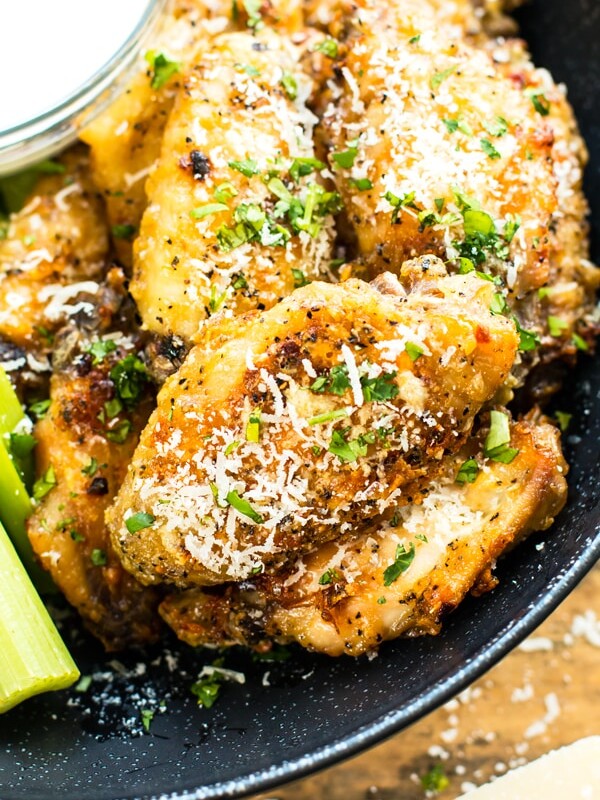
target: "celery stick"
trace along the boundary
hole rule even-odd
[[[12,432],[23,418],[24,414],[22,407],[13,389],[11,382],[2,367],[0,365],[0,435],[4,435]]]
[[[33,478],[33,458],[31,453],[17,458],[14,453],[10,451],[9,443],[11,434],[16,433],[29,433],[32,426],[31,421],[26,417],[20,402],[5,371],[0,367],[0,437],[9,451],[11,458],[29,488]]]
[[[31,501],[16,469],[4,445],[0,442],[0,523],[4,524],[23,563],[39,591],[50,592],[54,590],[54,586],[48,574],[39,565],[35,559],[32,547],[27,535],[25,521],[32,511]]]
[[[79,672],[41,600],[30,581],[4,529],[0,525],[0,714],[26,699],[42,692],[63,689],[73,684],[79,678]]]
[[[0,367],[0,522],[4,524],[26,568],[39,591],[50,592],[54,590],[54,586],[48,574],[37,564],[26,532],[25,521],[32,512],[32,504],[18,471],[6,448],[5,434],[12,432],[25,416],[20,403],[4,371]]]

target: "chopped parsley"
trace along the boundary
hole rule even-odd
[[[211,203],[195,208],[190,211],[190,215],[193,219],[200,220],[212,215],[226,211],[229,211],[229,206],[224,203],[219,202],[215,203]]]
[[[508,308],[505,296],[500,292],[496,292],[493,296],[490,305],[490,312],[494,315],[501,315],[505,313]]]
[[[422,788],[426,791],[440,792],[444,790],[449,786],[450,782],[448,778],[445,774],[443,768],[440,764],[436,764],[424,775],[420,779]]]
[[[89,345],[84,351],[92,355],[93,359],[93,365],[96,366],[100,364],[108,355],[117,350],[117,345],[113,339],[99,339],[99,340]]]
[[[119,399],[123,401],[129,408],[135,405],[140,399],[149,381],[149,374],[146,365],[142,362],[140,358],[133,354],[129,354],[115,364],[109,373],[110,377],[114,384]]]
[[[47,400],[38,401],[31,404],[28,408],[28,412],[38,420],[43,419],[46,415],[50,407],[51,403],[51,399],[45,399]]]
[[[215,189],[213,194],[219,204],[224,204],[233,197],[237,196],[238,192],[234,185],[230,182],[226,181],[218,185]]]
[[[415,191],[411,192],[401,197],[395,195],[389,191],[384,194],[384,199],[388,201],[393,208],[392,219],[392,223],[395,224],[398,220],[400,211],[403,207],[412,208],[416,210],[419,210],[417,205],[415,203]]]
[[[340,580],[340,577],[338,573],[335,569],[327,569],[320,577],[318,582],[320,586],[330,585],[335,582]]]
[[[542,90],[538,89],[528,89],[524,92],[530,99],[536,112],[545,117],[549,115],[551,106],[550,102],[546,97]]]
[[[504,226],[503,235],[506,242],[510,244],[521,225],[521,219],[517,214],[515,217],[507,220]]]
[[[349,169],[353,167],[359,150],[355,147],[351,147],[346,150],[338,152],[332,154],[332,159],[336,165],[344,169]]]
[[[328,37],[315,46],[314,50],[322,53],[329,58],[334,59],[338,58],[339,50],[339,46],[337,41],[330,37]]]
[[[107,558],[106,554],[103,550],[98,548],[94,548],[91,553],[90,558],[91,561],[94,566],[105,566],[107,563]]]
[[[566,432],[571,422],[573,414],[569,413],[560,411],[555,411],[555,418],[558,424],[560,429],[563,433]]]
[[[517,318],[513,316],[513,319],[520,337],[518,347],[519,351],[524,352],[535,350],[540,343],[540,338],[537,333],[522,328]]]
[[[376,434],[372,432],[361,434],[354,440],[348,440],[347,437],[350,427],[342,430],[333,430],[332,437],[328,449],[328,451],[338,456],[342,463],[351,463],[356,462],[359,457],[367,456],[368,445],[374,443],[376,439]]]
[[[314,171],[319,171],[325,168],[326,164],[315,158],[296,158],[292,163],[289,170],[289,174],[295,183],[298,183],[300,178],[308,176]]]
[[[382,605],[387,603],[387,599],[384,596],[380,596],[377,600],[377,604]]]
[[[503,136],[507,133],[508,129],[508,122],[504,118],[500,116],[496,116],[493,120],[484,124],[485,130],[492,136],[498,138]]]
[[[415,555],[415,547],[411,541],[408,551],[403,544],[398,544],[395,555],[395,559],[393,563],[387,567],[383,574],[384,586],[388,587],[398,579],[404,572],[408,570],[414,559]]]
[[[406,342],[405,347],[405,351],[411,360],[412,362],[416,362],[418,358],[422,356],[424,352],[422,348],[414,343],[410,342]]]
[[[105,438],[108,440],[118,444],[123,444],[126,440],[132,428],[132,424],[128,419],[120,421],[114,426],[105,432]]]
[[[367,191],[373,189],[373,185],[372,181],[368,178],[361,178],[357,179],[351,179],[350,182],[357,190],[362,192]]]
[[[393,380],[397,374],[395,371],[390,373],[385,373],[375,378],[370,379],[365,376],[360,377],[360,381],[365,401],[370,402],[385,402],[393,399],[399,394],[399,387]]]
[[[33,435],[25,433],[21,434],[17,433],[10,433],[9,440],[9,450],[12,457],[19,459],[24,459],[30,454],[36,445],[37,442]]]
[[[143,512],[137,512],[125,520],[125,525],[129,533],[136,533],[147,528],[152,526],[155,521],[155,517],[151,513]]]
[[[493,160],[500,159],[501,155],[489,139],[484,138],[480,139],[480,144],[483,151],[489,158]]]
[[[476,480],[479,470],[479,466],[477,460],[474,458],[469,458],[460,467],[455,479],[455,482],[461,485],[468,483],[472,483]]]
[[[298,92],[298,86],[297,81],[294,75],[288,71],[284,71],[280,82],[288,98],[293,101],[297,98]]]
[[[345,418],[349,415],[346,409],[337,409],[326,412],[308,419],[308,424],[312,426],[323,424]]]
[[[246,74],[251,77],[257,77],[261,75],[260,71],[255,66],[244,64],[238,63],[234,65],[235,69]]]
[[[351,385],[348,375],[348,367],[344,364],[342,365],[337,365],[331,368],[328,373],[318,377],[309,388],[313,393],[330,393],[341,397]]]
[[[234,490],[228,492],[226,499],[227,503],[242,515],[248,518],[257,524],[262,524],[264,520],[262,516],[254,509],[248,501],[243,498]]]
[[[212,707],[218,698],[222,687],[222,679],[217,671],[208,676],[200,679],[193,684],[190,688],[191,693],[196,696],[199,706],[209,709]]]
[[[569,326],[567,322],[558,317],[550,315],[547,319],[548,327],[549,332],[552,337],[558,338],[562,336]]]
[[[309,284],[311,281],[307,279],[305,273],[301,270],[296,268],[292,268],[291,270],[294,283],[294,288],[301,288]]]
[[[456,64],[444,70],[436,73],[431,77],[430,81],[430,85],[433,90],[437,90],[441,85],[456,69]]]
[[[54,469],[52,465],[50,465],[43,475],[34,483],[33,490],[33,498],[38,501],[45,497],[57,485],[57,481]]]
[[[126,240],[130,240],[134,237],[137,232],[137,227],[133,225],[129,224],[114,224],[111,229],[112,234],[115,239]]]
[[[160,52],[150,50],[145,54],[145,58],[150,66],[152,72],[151,79],[151,88],[158,90],[162,88],[170,79],[174,75],[181,69],[181,63],[170,59]]]
[[[248,27],[258,31],[264,24],[262,20],[261,11],[263,0],[241,0],[248,17]],[[237,5],[236,0],[234,0],[235,4]]]
[[[146,733],[150,732],[151,724],[156,712],[153,710],[145,708],[140,709],[140,715],[143,728]]]
[[[585,352],[589,351],[589,345],[579,334],[575,333],[572,336],[572,341],[577,350],[583,351]]]
[[[507,414],[493,409],[490,413],[490,428],[484,444],[484,455],[492,461],[508,464],[510,464],[518,454],[520,450],[509,447],[510,441],[510,432],[509,419]]]
[[[234,160],[228,162],[228,166],[244,175],[246,177],[250,178],[260,173],[260,170],[256,161],[252,159],[246,159],[238,161]]]

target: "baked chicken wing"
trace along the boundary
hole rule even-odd
[[[135,247],[135,267],[131,290],[147,328],[192,339],[202,320],[224,308],[239,312],[268,308],[310,278],[325,274],[331,261],[332,213],[338,209],[339,196],[316,181],[314,174],[326,166],[315,159],[311,132],[315,119],[304,104],[311,85],[299,66],[299,53],[290,42],[267,29],[256,36],[246,33],[223,34],[199,54],[184,79],[184,86],[166,127],[159,164],[148,183],[149,203]]]
[[[529,363],[587,347],[593,340],[595,296],[600,274],[588,261],[586,227],[582,223],[586,208],[581,189],[581,173],[587,156],[562,88],[557,86],[546,71],[533,68],[520,47],[472,42],[438,23],[438,14],[427,13],[428,4],[378,3],[358,0],[343,25],[336,74],[322,128],[339,191],[344,197],[347,218],[357,238],[358,251],[373,270],[397,269],[407,258],[430,251],[449,261],[460,271],[481,270],[496,276],[509,307],[517,313],[522,328],[531,332]],[[553,307],[551,297],[561,298]]]
[[[88,159],[84,148],[78,147],[67,152],[55,162],[47,162],[44,168],[49,171],[41,175],[21,210],[11,215],[5,235],[0,238],[0,337],[27,349],[38,349],[47,345],[49,336],[72,310],[80,293],[93,294],[98,290],[98,279],[103,275],[108,249],[108,237],[102,204],[90,180]]]
[[[425,258],[412,266],[408,294],[391,274],[370,286],[355,279],[339,285],[311,283],[268,312],[240,319],[215,318],[203,329],[203,338],[178,373],[166,382],[118,497],[107,516],[115,548],[126,567],[143,583],[167,581],[183,586],[244,579],[318,543],[350,534],[357,523],[393,505],[411,502],[438,468],[445,453],[454,452],[466,441],[476,413],[502,385],[510,371],[519,341],[513,321],[490,312],[495,286],[474,275],[444,277],[443,264]]]
[[[174,0],[149,50],[141,56],[138,68],[125,89],[107,110],[85,128],[80,137],[91,146],[93,177],[105,198],[115,246],[120,259],[129,267],[132,258],[131,247],[147,203],[145,182],[160,154],[163,133],[176,96],[182,86],[182,76],[199,47],[212,37],[232,28],[260,28],[267,23],[291,34],[300,28],[303,18],[300,0],[269,0],[249,15],[245,4],[222,0]]]
[[[470,590],[480,593],[496,586],[491,572],[499,556],[531,532],[548,528],[566,500],[565,464],[561,454],[557,430],[549,424],[525,420],[511,426],[510,443],[519,453],[507,464],[484,457],[482,435],[456,457],[446,460],[446,473],[428,487],[421,502],[397,509],[394,513],[359,527],[351,539],[325,544],[273,576],[263,575],[213,590],[193,589],[168,596],[160,606],[161,615],[182,639],[193,646],[242,644],[267,651],[273,643],[297,642],[311,650],[334,656],[345,654],[356,656],[375,649],[384,641],[404,635],[438,634],[442,617],[457,606]],[[473,483],[455,481],[467,463],[477,472]]]
[[[91,336],[72,327],[61,332],[55,353],[48,412],[35,426],[37,470],[39,478],[34,488],[35,512],[28,522],[28,533],[35,553],[70,603],[78,610],[86,625],[111,650],[156,640],[160,626],[156,612],[158,596],[155,590],[141,587],[121,565],[111,545],[104,520],[104,513],[121,484],[141,430],[146,423],[153,401],[153,394],[135,340],[118,333]]]

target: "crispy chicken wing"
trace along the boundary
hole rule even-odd
[[[356,656],[377,648],[381,642],[403,635],[437,634],[444,615],[456,607],[471,589],[479,593],[497,584],[491,573],[497,558],[529,533],[547,528],[566,500],[565,465],[554,426],[524,420],[511,427],[511,445],[520,451],[509,465],[485,459],[481,450],[483,436],[469,444],[459,457],[446,460],[447,474],[430,486],[422,502],[397,509],[393,516],[367,523],[349,540],[323,545],[274,576],[264,575],[214,590],[193,589],[167,597],[160,606],[161,614],[178,636],[193,646],[243,644],[267,651],[273,642],[298,642],[308,649],[334,656],[345,654]],[[475,458],[481,464],[474,483],[457,484],[454,480],[462,460]]]
[[[412,5],[357,0],[351,16],[345,20],[336,81],[321,129],[330,149],[329,159],[346,205],[346,214],[358,240],[358,250],[374,271],[398,268],[409,256],[431,252],[451,261],[461,271],[478,269],[499,277],[508,305],[519,315],[521,326],[542,339],[540,351],[548,359],[590,343],[594,332],[593,311],[600,272],[587,261],[587,232],[582,222],[586,207],[581,190],[581,174],[586,155],[563,90],[555,85],[547,72],[533,68],[520,47],[521,57],[510,59],[511,47],[476,44],[438,24],[438,14],[426,14],[428,3],[413,12]],[[546,287],[552,296],[557,281],[561,305],[558,323],[547,303]]]
[[[140,432],[147,420],[153,400],[143,364],[137,356],[138,349],[131,339],[118,334],[91,337],[71,327],[61,332],[55,355],[48,413],[35,427],[38,481],[33,492],[39,503],[28,523],[28,532],[34,551],[68,600],[78,611],[91,631],[111,650],[156,640],[160,626],[156,613],[158,595],[155,590],[143,588],[123,568],[110,544],[103,514],[121,484]]]
[[[200,46],[215,35],[234,27],[259,27],[265,23],[292,34],[299,29],[303,18],[300,0],[269,0],[250,18],[244,5],[225,0],[175,0],[150,49],[141,56],[138,70],[125,89],[105,112],[87,126],[81,135],[82,140],[91,145],[94,180],[105,197],[116,248],[122,262],[129,266],[132,260],[131,243],[137,232],[147,202],[145,180],[159,157],[164,129],[176,95],[181,87],[182,74]]]
[[[268,312],[236,320],[216,318],[204,328],[203,341],[192,352],[180,371],[166,383],[116,502],[107,515],[114,546],[126,567],[144,583],[167,581],[183,586],[243,579],[324,541],[349,534],[357,522],[394,504],[410,502],[436,471],[443,455],[461,447],[482,404],[493,397],[511,369],[519,340],[513,322],[490,312],[495,287],[474,275],[445,277],[443,264],[426,258],[405,275],[409,293],[390,274],[371,286],[354,280],[338,285],[313,282]],[[134,531],[128,521],[142,514],[148,524]]]
[[[0,336],[25,348],[38,348],[47,343],[48,335],[63,319],[64,304],[73,300],[81,292],[93,294],[97,288],[97,279],[103,274],[108,248],[108,238],[102,205],[90,181],[88,159],[84,149],[79,147],[66,152],[53,166],[54,172],[40,177],[22,210],[12,215],[4,238],[0,238]]]
[[[159,154],[165,125],[180,83],[180,66],[194,53],[199,38],[208,34],[202,23],[211,16],[210,7],[214,4],[201,0],[178,0],[173,6],[172,13],[167,16],[150,52],[162,55],[166,63],[157,72],[150,55],[148,62],[142,55],[138,70],[123,93],[111,104],[109,108],[85,128],[80,137],[91,147],[92,171],[93,179],[105,198],[109,220],[114,233],[114,241],[119,257],[128,266],[131,262],[131,242],[138,229],[146,204],[145,181]],[[226,26],[228,21],[224,18],[221,27]]]
[[[149,203],[135,247],[135,269],[131,290],[146,326],[153,331],[176,334],[191,340],[202,320],[224,307],[237,312],[268,308],[308,279],[326,273],[331,259],[332,212],[337,209],[338,196],[315,182],[313,172],[324,165],[314,159],[312,136],[314,118],[303,103],[311,88],[298,63],[299,55],[293,45],[275,33],[265,31],[257,36],[239,32],[220,36],[194,60],[168,124],[158,167],[148,182]]]

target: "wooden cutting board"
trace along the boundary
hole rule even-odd
[[[462,694],[418,723],[379,746],[345,763],[260,798],[276,798],[280,800],[422,800],[427,797],[452,800],[467,790],[555,748],[589,735],[600,734],[600,563],[546,622],[517,649]],[[440,770],[447,787],[438,793],[426,792],[420,781],[433,768]]]

